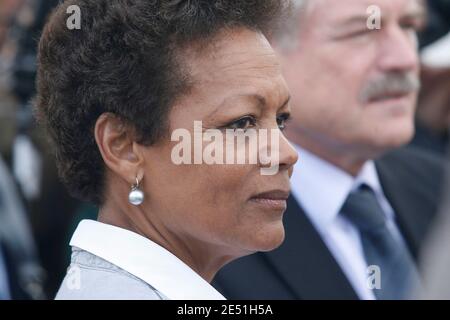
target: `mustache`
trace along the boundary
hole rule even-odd
[[[407,73],[401,72],[403,73],[389,73],[372,80],[365,86],[361,92],[360,98],[363,103],[369,102],[373,100],[393,95],[403,95],[418,91],[421,86],[421,82],[419,76],[412,72]]]

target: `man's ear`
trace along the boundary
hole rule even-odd
[[[103,113],[97,120],[94,131],[95,135],[95,139],[103,159],[107,167],[131,185],[135,183],[136,179],[142,180],[143,176],[144,156],[136,141],[136,135],[134,129],[117,116],[111,113]]]

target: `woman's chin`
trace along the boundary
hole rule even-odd
[[[254,244],[254,251],[261,252],[267,252],[275,249],[279,247],[283,242],[285,238],[285,232],[283,224],[280,221],[280,224],[276,226],[271,226],[270,228],[263,230],[265,232],[255,233]]]

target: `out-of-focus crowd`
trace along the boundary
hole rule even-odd
[[[8,294],[2,298],[23,299],[53,297],[65,271],[70,254],[67,247],[77,210],[88,216],[95,216],[97,209],[87,207],[70,197],[58,179],[56,168],[51,149],[45,135],[33,119],[32,98],[35,92],[36,52],[37,42],[46,17],[58,1],[54,0],[0,0],[0,192],[0,251],[7,273]]]

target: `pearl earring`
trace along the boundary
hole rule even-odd
[[[143,203],[144,199],[144,195],[143,191],[139,189],[139,183],[140,183],[137,177],[136,178],[136,183],[131,186],[131,190],[128,197],[129,201],[132,205],[138,206]]]

